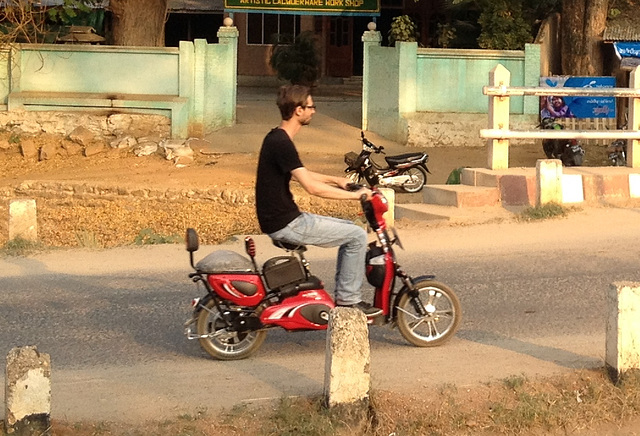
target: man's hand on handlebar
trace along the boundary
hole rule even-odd
[[[353,183],[348,183],[346,186],[346,190],[357,193],[358,197],[357,198],[361,201],[366,201],[371,199],[372,194],[372,190],[365,186]]]

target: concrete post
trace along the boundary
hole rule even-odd
[[[237,116],[236,110],[237,104],[237,82],[238,46],[239,32],[237,27],[233,26],[233,19],[227,16],[224,20],[224,26],[219,28],[217,35],[219,39],[219,44],[226,45],[231,47],[231,51],[225,63],[225,69],[226,73],[223,78],[226,90],[226,98],[229,102],[226,113],[228,120],[228,125],[235,125]],[[213,98],[216,98],[215,93]]]
[[[553,203],[562,204],[563,200],[562,183],[562,164],[560,160],[556,159],[539,159],[536,164],[536,206],[542,206],[549,203]]]
[[[5,425],[7,434],[20,436],[50,435],[51,391],[51,367],[49,355],[38,352],[35,346],[13,348],[7,356],[5,387]]]
[[[607,294],[607,306],[608,314],[606,326],[606,354],[605,363],[615,381],[625,370],[634,369],[640,369],[640,283],[634,282],[618,282],[611,285]]]
[[[368,401],[370,385],[370,351],[366,316],[359,309],[338,307],[331,311],[327,335],[327,341],[325,361],[324,392],[325,400],[329,407],[358,404],[368,405]]]
[[[380,46],[382,39],[381,33],[376,30],[376,23],[371,21],[368,25],[368,30],[364,32],[362,37],[363,47],[363,78],[362,101],[362,130],[368,130],[368,104],[370,96],[370,86],[369,88],[370,78],[369,65],[370,59],[368,53],[369,48],[375,46]]]
[[[629,110],[628,108],[629,117],[627,129],[630,130],[640,130],[640,98],[632,98],[629,99]],[[640,168],[640,140],[635,139],[631,139],[628,141],[627,152],[627,166],[633,168]],[[638,71],[638,67],[635,67],[633,71],[631,72],[629,82],[629,88],[634,89],[640,88],[640,74]]]
[[[26,240],[35,241],[37,240],[37,222],[36,201],[32,199],[16,199],[9,202],[9,228],[8,235],[10,240],[20,237]]]
[[[389,209],[383,216],[385,219],[388,228],[394,227],[395,205],[395,191],[390,188],[379,188],[379,190],[384,196],[387,200]]]
[[[489,96],[489,129],[509,129],[509,96]],[[509,141],[505,139],[488,139],[488,168],[493,170],[502,169],[507,169],[509,160]],[[489,86],[494,87],[501,86],[508,87],[510,83],[510,73],[503,65],[499,64],[489,72]]]

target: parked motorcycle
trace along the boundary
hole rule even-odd
[[[555,139],[543,139],[543,151],[548,159],[561,159],[563,166],[581,166],[583,162],[585,151],[583,147],[574,139],[567,140],[554,138]],[[558,123],[554,118],[543,118],[540,125],[544,129],[564,129],[563,125]]]
[[[306,247],[277,241],[273,243],[286,250],[288,255],[270,258],[258,269],[254,240],[248,236],[245,240],[245,248],[248,258],[231,250],[218,250],[208,255],[194,265],[194,253],[199,247],[197,232],[191,228],[186,231],[186,246],[194,272],[188,275],[199,287],[204,287],[204,297],[192,299],[193,314],[184,326],[187,339],[198,339],[203,349],[213,357],[222,360],[233,360],[245,358],[256,352],[263,342],[269,329],[279,327],[289,331],[320,330],[327,328],[330,310],[336,305],[324,288],[322,281],[311,273],[309,264],[304,255]],[[402,246],[394,229],[389,233],[383,215],[388,209],[387,199],[375,189],[370,200],[361,199],[364,215],[378,239],[370,243],[367,250],[366,277],[369,283],[375,287],[374,305],[382,310],[382,314],[367,319],[369,324],[396,324],[407,342],[420,347],[437,346],[447,341],[455,334],[461,319],[461,306],[458,298],[451,288],[435,280],[434,275],[424,275],[414,278],[405,273],[397,263],[393,245]],[[396,277],[400,282],[399,290],[395,290]]]
[[[607,149],[608,154],[608,158],[611,162],[613,166],[626,166],[627,146],[627,140],[619,139],[613,141]]]
[[[384,154],[384,146],[378,147],[366,139],[364,132],[361,132],[362,151],[358,154],[351,152],[345,154],[344,160],[347,165],[345,172],[347,176],[353,183],[360,184],[366,183],[372,187],[378,186],[383,187],[399,188],[408,193],[419,192],[426,183],[428,170],[426,164],[429,154],[416,152],[392,156],[385,156],[386,168],[378,164],[371,158],[371,153]]]

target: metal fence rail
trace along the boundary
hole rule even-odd
[[[510,139],[546,139],[550,138],[569,139],[583,139],[604,142],[616,139],[628,139],[627,166],[634,168],[640,167],[640,75],[637,67],[631,72],[629,88],[562,88],[526,87],[510,87],[510,73],[504,66],[499,65],[489,73],[489,86],[483,87],[483,93],[489,96],[489,129],[480,129],[480,137],[488,139],[488,169],[508,169],[508,148]],[[566,128],[562,130],[553,129],[532,131],[518,131],[510,130],[509,119],[509,96],[547,96],[551,94],[562,96],[608,96],[629,98],[629,117],[628,130],[615,129],[615,122],[595,121],[598,119],[583,120],[563,119]]]

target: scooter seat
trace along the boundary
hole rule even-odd
[[[272,242],[275,246],[283,249],[289,251],[299,251],[303,252],[307,250],[306,246],[301,244],[295,244],[287,242],[280,240],[272,240]]]
[[[385,157],[386,162],[391,166],[395,166],[412,162],[420,160],[424,158],[425,153],[407,153],[403,154],[394,156],[389,156]]]

